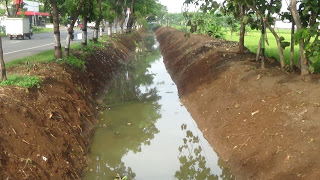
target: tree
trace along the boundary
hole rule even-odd
[[[70,27],[68,29],[68,34],[66,40],[65,50],[64,53],[65,57],[68,57],[69,55],[70,43],[71,37],[74,32],[74,26],[76,22],[77,21],[83,7],[86,1],[87,0],[78,0],[77,6],[72,5],[75,3],[72,1],[66,1],[66,4],[64,4],[67,9],[69,12],[69,14],[72,18],[70,25]]]
[[[95,1],[86,1],[83,9],[82,10],[80,14],[82,17],[82,46],[87,46],[87,24],[88,20],[90,23],[94,18],[95,20],[95,15],[94,11]]]
[[[283,51],[286,46],[289,46],[290,43],[284,41],[285,39],[277,34],[273,26],[275,22],[275,18],[271,17],[271,14],[280,14],[281,6],[282,6],[281,1],[282,0],[270,0],[270,2],[266,1],[253,1],[245,0],[247,6],[251,8],[256,14],[262,18],[264,24],[271,32],[275,38],[276,40],[280,58],[280,62],[281,68],[283,71],[285,67],[285,60],[284,56]],[[265,14],[267,10],[268,12],[269,13]]]
[[[0,68],[1,74],[0,81],[4,81],[7,80],[6,74],[6,70],[3,56],[2,40],[1,35],[0,38]]]
[[[307,38],[309,42],[310,40],[310,33],[307,29],[303,28],[302,22],[299,14],[297,8],[297,1],[295,0],[291,0],[290,8],[289,8],[295,23],[297,27],[297,31],[298,35],[296,36],[295,36],[299,43],[300,61],[300,65],[301,75],[309,74],[309,70],[307,57],[305,51],[304,52],[305,46],[305,41]],[[311,28],[314,28],[315,22],[316,18],[314,18],[315,13],[316,15],[315,11],[319,11],[319,7],[315,7],[318,8],[311,12],[313,12],[310,21]],[[306,20],[310,18],[304,18],[306,24]],[[318,5],[316,1],[312,1],[315,2],[317,6]],[[307,12],[309,9],[311,8],[307,8]],[[309,38],[308,36],[309,33]]]
[[[246,9],[247,9],[246,5],[244,1],[229,0],[225,0],[223,3],[223,9],[225,14],[232,14],[234,18],[235,18],[239,19],[240,23],[240,27],[239,46],[239,52],[242,53],[243,53],[245,48],[244,44],[245,34],[245,29],[247,22],[248,24],[248,19],[250,16],[246,14]]]
[[[53,20],[54,30],[54,37],[55,43],[54,41],[55,46],[54,57],[56,59],[62,59],[62,52],[60,36],[60,30],[59,23],[60,25],[59,16],[60,12],[58,8],[58,0],[49,0],[50,6],[51,4]]]
[[[97,8],[98,14],[96,19],[95,24],[93,35],[93,42],[97,42],[98,40],[98,35],[100,23],[102,19],[102,0],[96,0],[97,2]]]

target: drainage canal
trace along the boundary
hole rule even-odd
[[[96,130],[90,151],[92,160],[83,176],[83,180],[112,180],[116,179],[117,174],[122,178],[126,176],[128,180],[132,179],[139,180],[169,180],[174,179],[189,180],[234,179],[230,171],[219,158],[212,148],[204,138],[197,125],[179,99],[176,86],[167,72],[160,51],[153,35],[146,37],[141,46],[137,51],[130,64],[125,67],[123,73],[113,82],[113,86],[109,90],[103,102],[109,107],[100,116],[100,121]]]

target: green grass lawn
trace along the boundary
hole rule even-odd
[[[257,51],[261,33],[260,31],[251,31],[246,34],[245,39],[245,46],[252,52],[256,53]],[[266,50],[265,52],[268,57],[272,57],[277,59],[279,62],[279,55],[277,46],[275,38],[269,30],[267,30],[267,34],[269,45],[269,47],[266,43]],[[275,31],[280,35],[278,36],[283,36],[285,39],[285,41],[290,42],[291,34],[291,30],[280,29]],[[239,41],[239,34],[235,33],[233,35],[232,40],[231,37],[230,32],[227,32],[226,36],[225,37],[226,40],[235,41]],[[287,64],[289,64],[290,58],[290,46],[284,50],[284,52],[285,60]],[[298,61],[299,55],[299,46],[295,44],[294,60],[295,65]]]
[[[37,33],[52,32],[52,34],[54,30],[52,29],[54,28],[48,28],[42,27],[36,26],[38,27],[33,27],[33,33],[37,34]]]

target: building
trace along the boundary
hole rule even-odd
[[[40,26],[45,25],[46,21],[48,21],[51,13],[39,12],[39,9],[40,3],[35,1],[17,0],[13,0],[15,1],[15,5],[17,6],[20,4],[24,5],[23,6],[23,14],[30,19],[30,24],[32,24],[35,26]],[[21,10],[20,10],[16,13],[19,15],[21,15]]]

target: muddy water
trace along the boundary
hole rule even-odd
[[[122,177],[126,176],[130,179],[141,180],[153,180],[190,179],[194,180],[215,179],[234,179],[229,170],[219,158],[198,129],[196,124],[186,109],[179,100],[178,94],[176,86],[167,72],[163,63],[162,57],[153,36],[150,36],[145,39],[140,48],[145,50],[141,52],[137,52],[131,64],[126,66],[124,71],[113,83],[113,87],[109,89],[103,103],[108,107],[101,115],[99,123],[95,133],[93,143],[90,149],[92,161],[83,177],[84,180],[114,180],[117,174]]]

